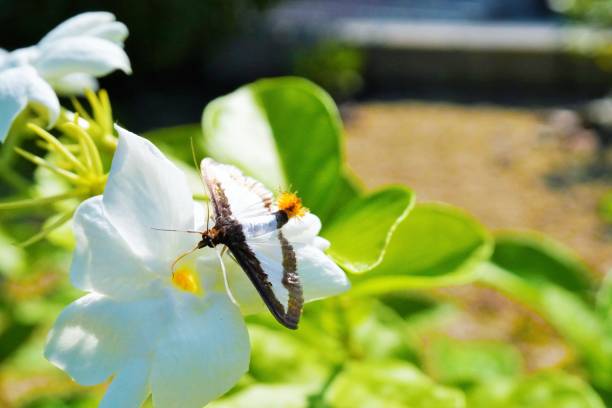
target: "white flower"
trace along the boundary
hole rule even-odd
[[[89,88],[95,90],[98,86],[96,78],[103,76],[115,70],[131,73],[130,61],[123,49],[123,42],[129,32],[124,24],[115,20],[113,13],[101,12],[89,12],[72,17],[59,25],[45,36],[37,45],[8,52],[0,48],[0,142],[4,140],[12,123],[19,113],[23,111],[29,103],[40,110],[50,127],[55,123],[59,114],[59,102],[53,89],[61,94],[78,94]]]
[[[187,233],[158,231],[151,228],[203,229],[205,211],[194,203],[184,174],[148,141],[117,127],[120,137],[104,195],[91,198],[82,203],[74,218],[77,245],[71,271],[71,280],[75,286],[90,293],[75,301],[62,312],[48,338],[45,355],[54,364],[64,370],[78,382],[85,385],[97,384],[115,375],[101,403],[101,407],[138,407],[151,393],[155,407],[199,408],[229,390],[248,369],[250,348],[247,330],[238,307],[232,303],[224,289],[220,268],[213,249],[201,249],[177,265],[173,277],[170,265],[180,254],[195,246],[201,236]],[[300,220],[294,219],[284,227],[283,233],[291,243],[304,243],[296,253],[306,301],[342,292],[349,286],[345,275],[320,249],[324,240],[317,237],[320,226],[317,216],[311,215]],[[264,309],[240,268],[230,267],[228,271],[232,292],[245,312]]]

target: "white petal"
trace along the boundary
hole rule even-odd
[[[98,408],[135,407],[140,407],[144,402],[150,393],[149,380],[150,363],[144,359],[135,359],[128,362],[116,376],[108,388]]]
[[[65,371],[78,382],[83,385],[91,385],[100,383],[114,373],[120,371],[131,358],[144,357],[153,351],[154,342],[164,324],[165,304],[159,300],[151,300],[132,302],[117,302],[98,294],[90,294],[75,301],[63,310],[48,336],[45,351],[45,357],[59,368]]]
[[[61,38],[86,35],[91,30],[115,21],[115,16],[109,12],[85,12],[70,18],[61,23],[49,32],[39,43],[41,45]]]
[[[73,218],[74,230],[77,245],[74,253],[71,271],[71,279],[74,286],[85,291],[91,291],[103,294],[116,299],[129,298],[146,295],[154,291],[157,275],[148,270],[142,261],[135,256],[130,247],[109,220],[105,211],[102,196],[96,196],[85,201],[79,206]]]
[[[39,111],[44,114],[50,126],[55,123],[59,115],[60,108],[58,99],[52,89],[36,72],[32,67],[25,66],[5,70],[0,73],[0,142],[5,139],[15,118],[30,104]]]
[[[122,46],[124,41],[127,37],[129,33],[128,29],[125,24],[116,21],[95,27],[94,27],[87,31],[86,35],[108,40],[118,45]]]
[[[199,239],[199,235],[180,232],[157,231],[153,228],[182,230],[194,228],[194,207],[191,193],[184,174],[151,143],[147,140],[117,126],[119,134],[119,143],[112,162],[110,174],[105,189],[103,200],[107,215],[119,233],[139,257],[144,260],[151,270],[166,274],[170,269],[171,264],[179,254],[194,247]]]
[[[312,243],[313,239],[317,236],[321,229],[321,223],[319,218],[315,215],[309,212],[302,217],[295,217],[289,220],[287,224],[282,229],[283,235],[292,243],[303,243],[308,244]]]
[[[103,76],[117,69],[121,70],[128,74],[131,73],[130,61],[122,48],[108,40],[92,37],[68,37],[51,42],[40,47],[41,55],[34,65],[44,78],[55,78],[76,72],[86,73],[98,77]]]
[[[31,46],[29,47],[17,49],[5,55],[3,66],[4,69],[8,68],[21,66],[26,65],[30,65],[40,56],[40,52],[37,46]]]
[[[55,91],[62,95],[79,95],[83,94],[85,90],[89,89],[94,91],[98,89],[98,81],[91,75],[83,73],[73,73],[57,78],[51,78],[48,80],[50,85],[55,89]]]
[[[151,384],[154,406],[168,408],[199,408],[228,391],[248,369],[250,348],[246,327],[238,310],[223,293],[208,293],[202,303],[198,298],[191,296],[194,302],[181,302],[174,321],[168,328],[166,335],[160,338],[157,351],[152,365]]]
[[[336,295],[344,292],[350,288],[350,283],[344,272],[331,259],[315,246],[308,245],[300,248],[296,248],[298,271],[303,288],[305,301],[311,301]]]
[[[3,67],[4,63],[10,54],[8,51],[2,48],[0,48],[0,67]]]

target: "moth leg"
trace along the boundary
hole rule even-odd
[[[222,271],[224,283],[227,295],[234,304],[239,307],[238,303],[234,297],[231,291],[228,280],[227,273],[225,266],[222,260],[222,252],[226,251],[228,246],[224,246],[224,247],[221,251],[215,250],[215,252],[220,263]]]

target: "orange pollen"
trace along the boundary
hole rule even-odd
[[[307,210],[302,204],[301,200],[296,194],[288,192],[283,192],[278,196],[277,203],[279,209],[287,214],[288,218],[299,217],[304,216]]]
[[[172,277],[172,281],[175,286],[184,291],[189,292],[194,294],[198,294],[202,293],[199,280],[196,272],[189,267],[183,266],[174,271]]]

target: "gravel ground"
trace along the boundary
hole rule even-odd
[[[577,126],[561,112],[552,117],[541,112],[485,106],[462,106],[411,102],[375,103],[346,106],[347,152],[349,164],[370,189],[389,183],[404,183],[414,189],[420,201],[440,200],[465,208],[493,230],[516,229],[530,229],[543,232],[574,249],[601,274],[612,267],[612,234],[597,212],[598,203],[603,194],[612,188],[610,154],[598,147],[596,135]]]

